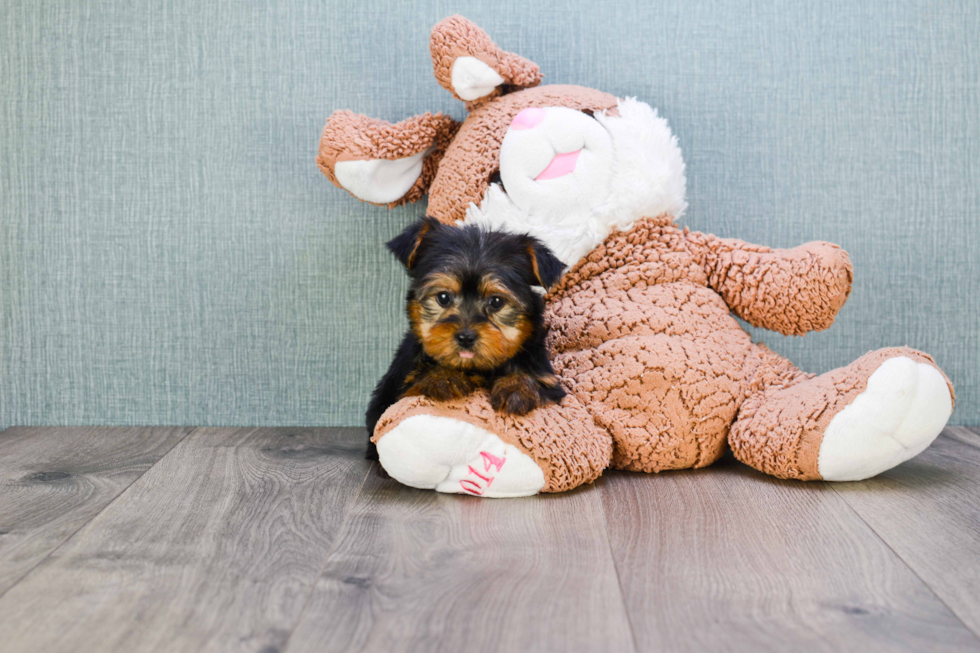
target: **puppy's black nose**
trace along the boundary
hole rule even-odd
[[[475,343],[478,337],[476,333],[469,329],[464,329],[457,332],[454,337],[459,345],[464,348],[469,348]]]

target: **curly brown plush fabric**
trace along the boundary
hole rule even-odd
[[[343,188],[335,174],[335,163],[345,161],[380,159],[395,160],[415,155],[431,148],[430,154],[425,157],[421,176],[404,196],[394,202],[384,205],[390,208],[403,204],[418,201],[427,191],[446,149],[459,128],[460,123],[445,115],[428,113],[408,118],[396,124],[344,110],[337,110],[330,116],[322,133],[316,162],[322,173],[338,188]]]
[[[824,243],[810,243],[788,250],[775,250],[676,228],[667,218],[640,221],[630,232],[614,234],[569,272],[549,297],[550,344],[555,354],[555,367],[564,385],[614,438],[613,467],[646,472],[707,466],[719,458],[728,440],[740,460],[781,478],[816,479],[819,445],[827,423],[864,388],[868,377],[889,357],[902,355],[935,365],[930,357],[909,349],[878,350],[844,368],[817,377],[800,372],[788,361],[751,340],[730,314],[761,316],[757,322],[788,334],[829,327],[850,290],[851,266],[844,250]]]
[[[690,234],[689,241],[701,264],[708,272],[710,286],[718,292],[737,315],[754,326],[777,331],[785,335],[800,335],[829,328],[850,293],[853,271],[848,255],[836,245],[823,242],[811,242],[789,250],[774,250],[765,246],[750,245],[738,240],[717,238],[712,235]]]
[[[476,426],[495,434],[503,441],[516,447],[535,461],[544,472],[545,482],[542,492],[561,492],[595,480],[609,464],[613,447],[611,437],[595,425],[589,413],[585,411],[574,397],[566,397],[559,406],[553,405],[538,409],[525,418],[496,412],[490,404],[487,391],[481,391],[465,399],[438,403],[419,396],[404,399],[386,412],[378,423],[372,441],[376,442],[403,420],[420,414],[453,418]]]
[[[435,77],[441,86],[460,99],[452,85],[452,67],[458,57],[471,56],[486,64],[500,75],[508,86],[515,88],[535,87],[543,80],[538,65],[516,54],[501,50],[484,31],[467,19],[459,15],[454,15],[439,22],[433,29],[430,36],[430,50],[433,63]],[[471,109],[502,93],[502,89],[498,88],[485,97],[469,102],[467,106]]]
[[[615,234],[571,270],[550,297],[549,316],[555,367],[565,387],[580,400],[598,424],[609,431],[615,443],[613,467],[646,472],[706,466],[722,455],[727,432],[742,398],[742,364],[752,346],[748,336],[731,316],[725,302],[708,287],[708,276],[690,247],[689,234],[671,225],[669,218],[641,221],[629,232]]]

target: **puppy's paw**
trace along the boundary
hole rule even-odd
[[[540,390],[539,382],[529,375],[522,373],[515,373],[498,378],[495,382],[491,391],[491,404],[496,410],[517,415],[525,415],[544,403]]]
[[[405,394],[405,396],[421,395],[437,401],[446,401],[467,396],[476,390],[479,386],[478,379],[460,371],[444,368],[440,368],[432,371],[416,381]]]
[[[566,393],[560,384],[558,377],[552,373],[541,375],[535,377],[539,385],[539,392],[541,399],[541,405],[553,403],[560,403],[562,399],[566,396]]]

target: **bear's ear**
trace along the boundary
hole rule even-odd
[[[443,153],[459,127],[459,123],[446,115],[428,113],[410,118],[394,124],[347,111],[336,111],[329,118],[323,131],[316,160],[321,171],[332,183],[364,201],[390,207],[416,201],[426,193]]]
[[[538,65],[515,54],[504,51],[495,45],[484,31],[462,16],[455,15],[441,21],[433,28],[430,38],[430,48],[436,80],[458,99],[473,102],[502,94],[504,85],[510,89],[538,86],[542,79]]]
[[[413,268],[426,235],[442,228],[442,224],[433,218],[424,217],[409,226],[400,234],[386,244],[387,247],[404,266],[409,270]]]
[[[564,263],[556,257],[552,251],[537,238],[527,236],[525,240],[527,252],[530,258],[532,271],[537,284],[547,290],[551,288],[561,277],[565,268]]]

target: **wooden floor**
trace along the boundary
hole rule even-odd
[[[73,651],[253,651],[261,653],[331,651],[846,651],[980,651],[980,430],[950,427],[925,454],[869,482],[845,484],[784,482],[763,476],[729,458],[705,470],[649,475],[609,472],[597,482],[569,494],[491,501],[412,490],[387,479],[361,457],[362,432],[358,429],[13,428],[0,433],[0,648],[4,653]]]

